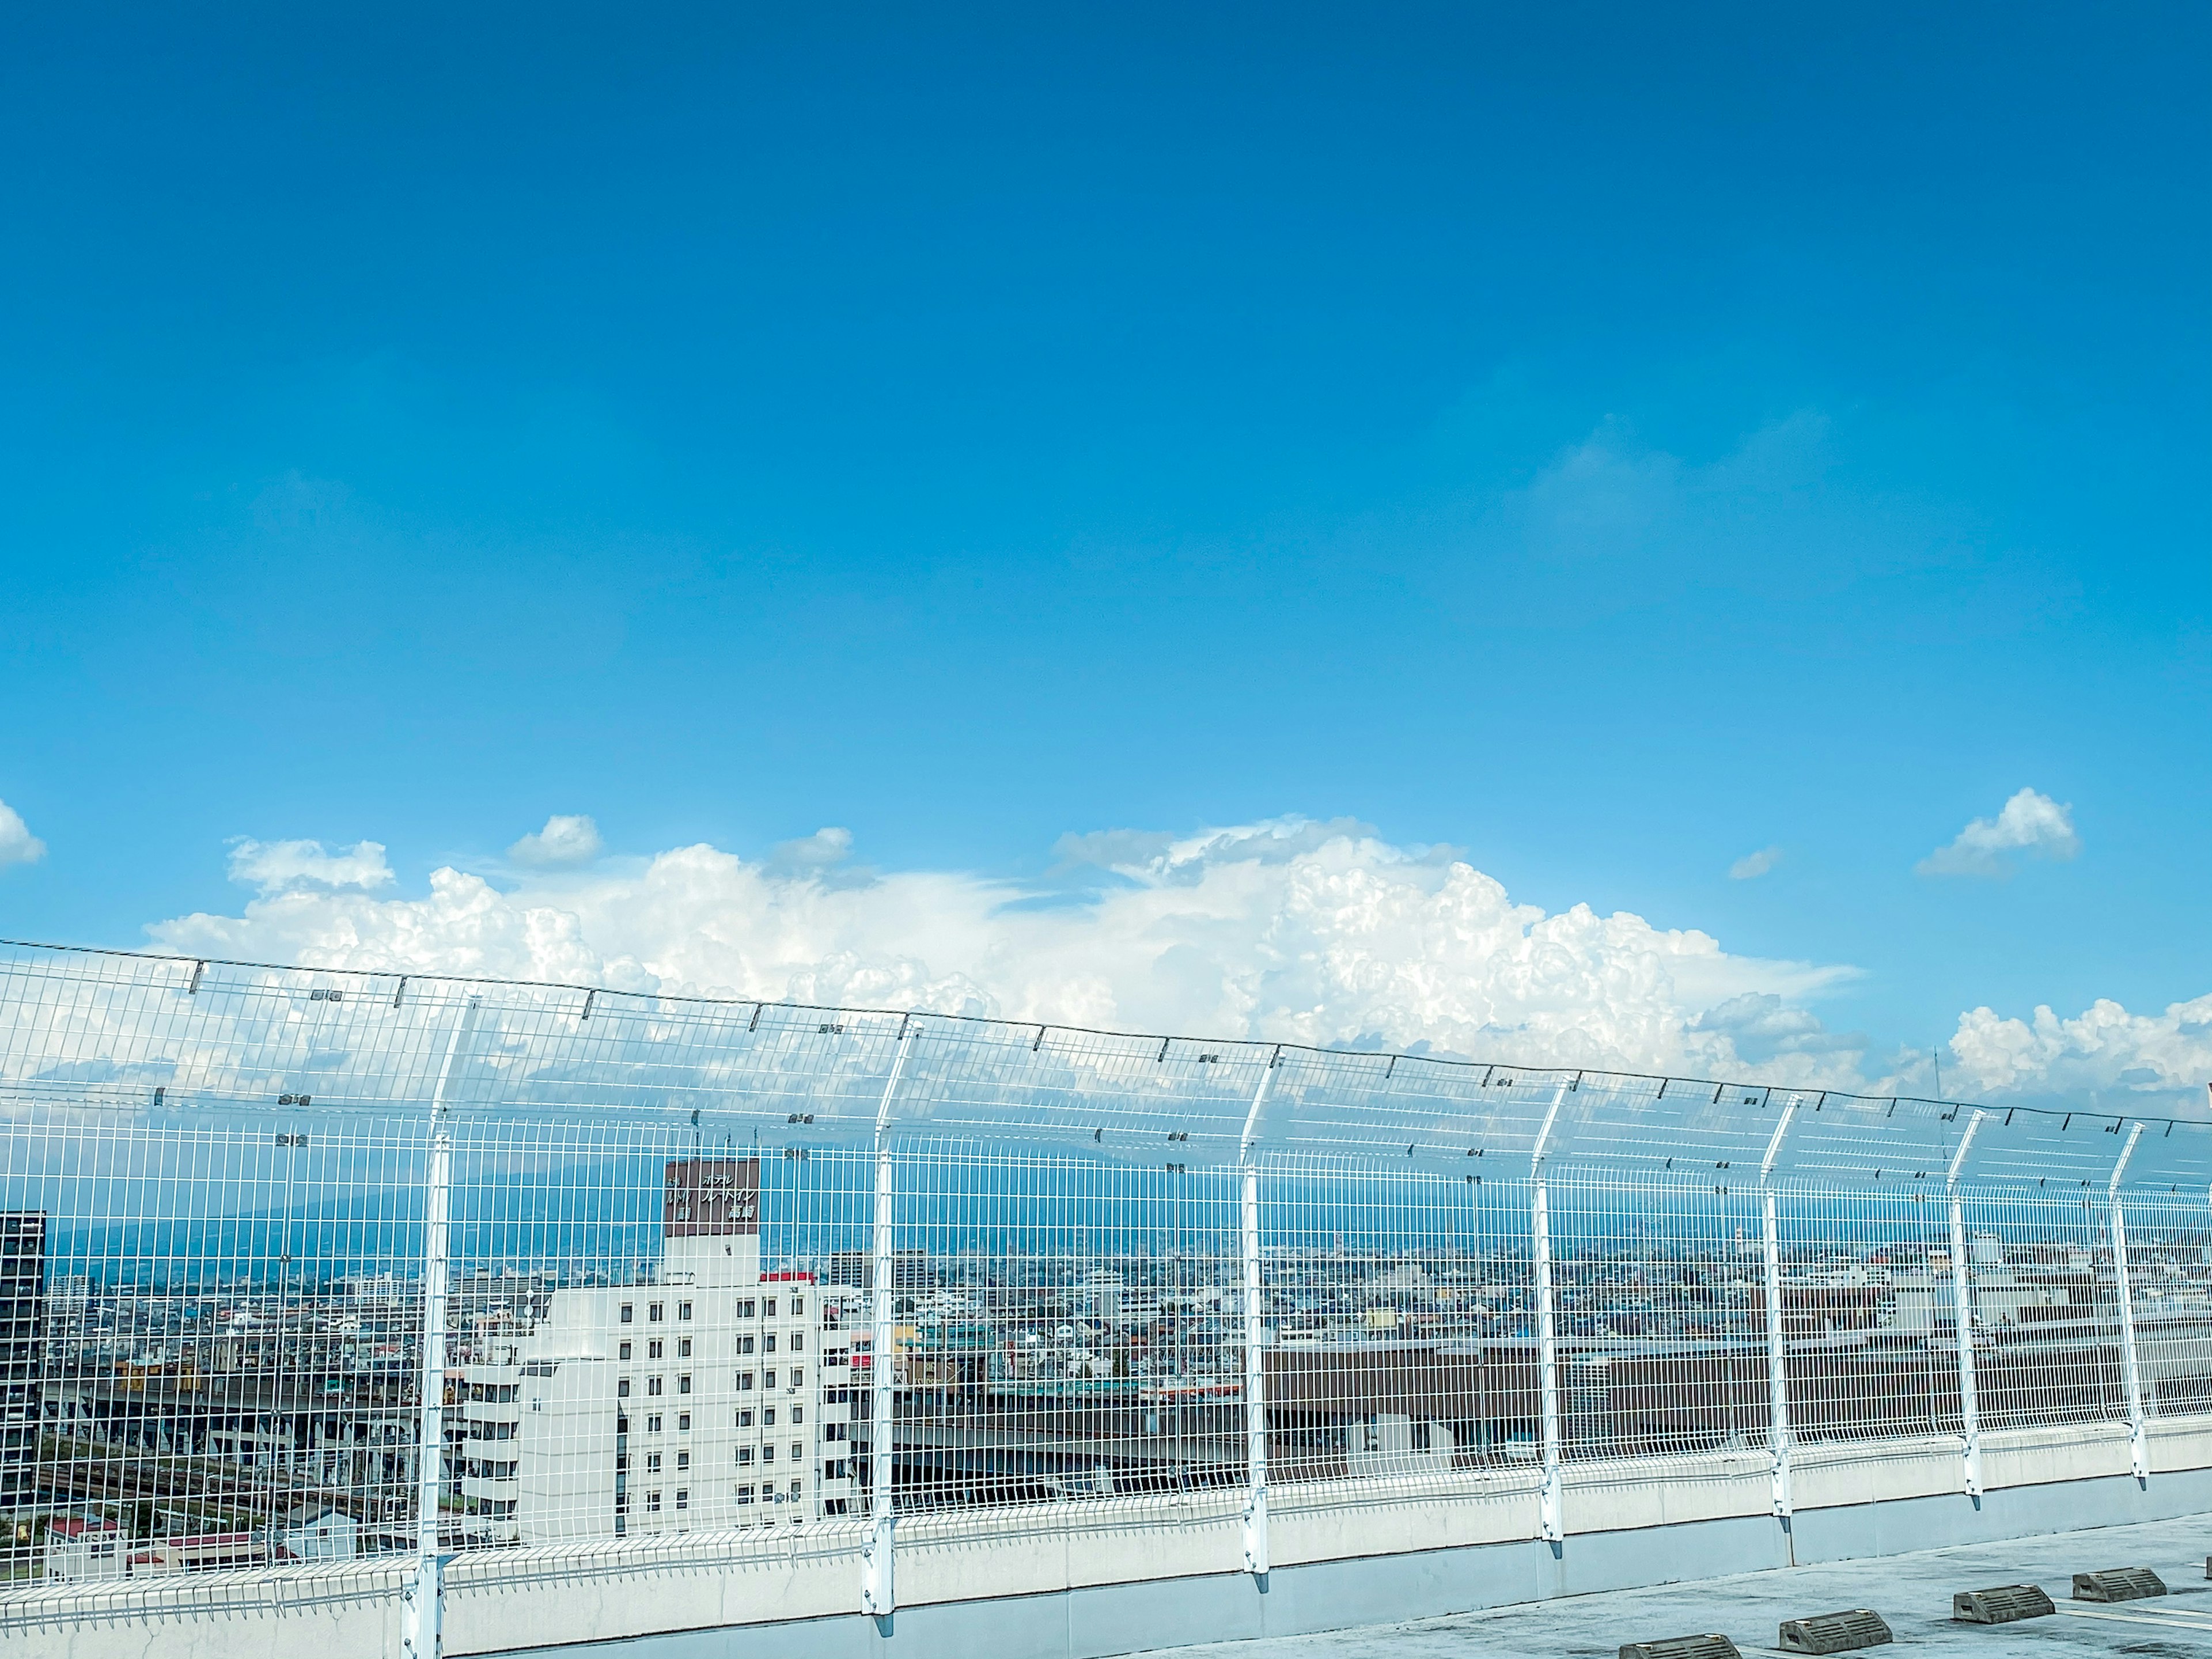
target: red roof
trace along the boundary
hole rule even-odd
[[[73,1516],[56,1516],[49,1523],[49,1533],[73,1538],[87,1531],[112,1532],[120,1530],[115,1522],[105,1519],[95,1521]]]
[[[762,1283],[799,1282],[811,1284],[814,1280],[814,1275],[810,1272],[793,1272],[763,1273],[759,1276]]]

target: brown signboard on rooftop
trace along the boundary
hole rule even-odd
[[[664,1237],[670,1237],[755,1236],[758,1232],[759,1162],[757,1158],[694,1159],[668,1161],[665,1167]]]

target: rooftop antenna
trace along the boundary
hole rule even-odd
[[[1940,1049],[1931,1048],[1931,1058],[1935,1070],[1935,1085],[1936,1099],[1941,1103],[1944,1098],[1941,1073]]]

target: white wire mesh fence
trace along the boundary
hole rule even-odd
[[[1984,1433],[2064,1425],[2124,1425],[2143,1462],[2150,1423],[2212,1410],[2212,1146],[2203,1127],[1633,1076],[411,975],[334,972],[0,945],[0,1304],[7,1316],[0,1488],[14,1530],[0,1606],[37,1588],[228,1570],[270,1575],[380,1556],[412,1563],[431,1603],[444,1559],[535,1550],[641,1553],[674,1534],[744,1553],[792,1534],[853,1552],[860,1605],[888,1612],[898,1525],[983,1540],[1101,1522],[1242,1524],[1248,1565],[1266,1571],[1275,1516],[1480,1492],[1534,1492],[1549,1534],[1578,1466],[1658,1482],[1715,1456],[1766,1468],[1785,1516],[1796,1449],[1948,1443],[1975,1490]]]

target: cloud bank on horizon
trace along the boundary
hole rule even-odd
[[[1887,1092],[1929,1092],[1926,1055],[1876,1053],[1865,1036],[1830,1030],[1814,1006],[1858,975],[1851,967],[1733,955],[1703,931],[1662,929],[1628,912],[1601,917],[1583,904],[1549,915],[1443,848],[1396,847],[1358,823],[1287,818],[1181,836],[1126,830],[1063,837],[1053,876],[1027,882],[954,872],[854,872],[849,831],[829,827],[753,861],[705,843],[640,859],[605,858],[589,817],[558,815],[486,875],[444,866],[419,896],[395,896],[382,845],[239,842],[232,848],[232,878],[257,890],[237,916],[195,913],[149,928],[156,942],[179,951],[341,968],[438,971],[825,1005],[910,1008],[1098,1027],[1430,1051],[1507,1060],[1767,1079],[1779,1085]],[[2212,995],[2141,1016],[2105,1001],[2070,1020],[2040,1007],[2026,1021],[1979,1008],[1961,1014],[1951,1043],[1950,1091],[1986,1097],[2128,1100],[2133,1109],[2200,1109],[2212,1065]]]

